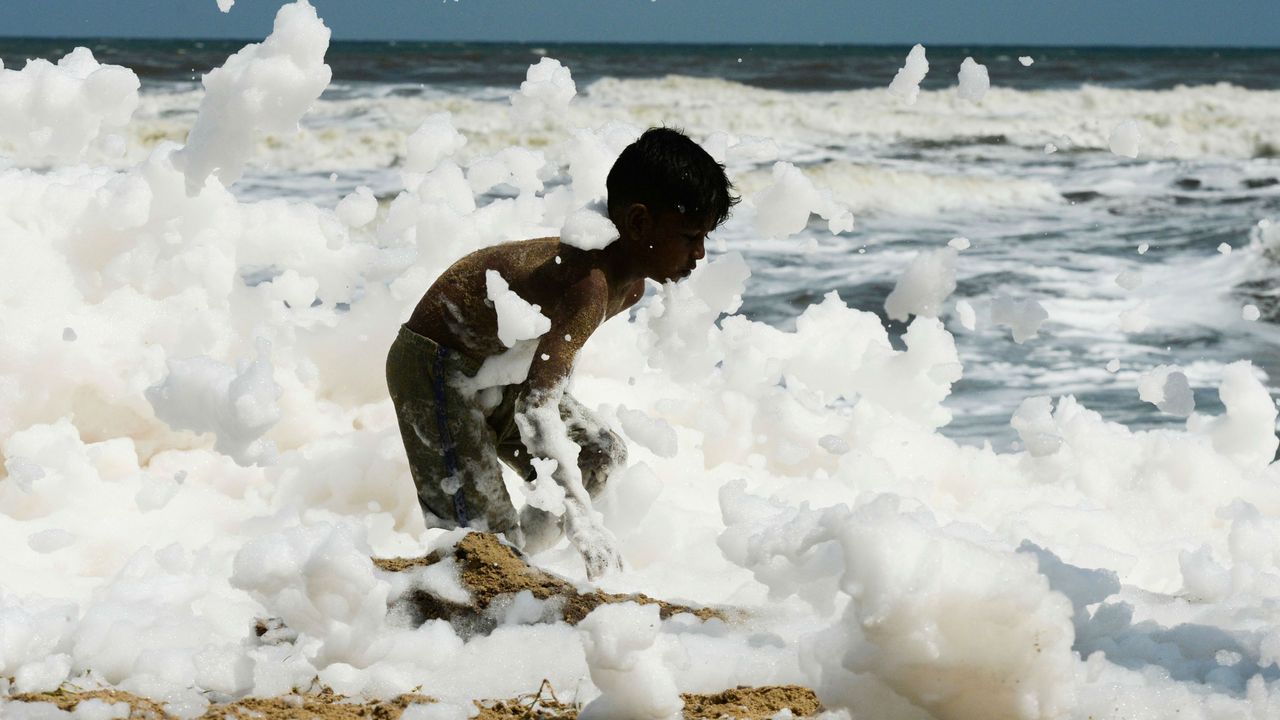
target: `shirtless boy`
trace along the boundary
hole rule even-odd
[[[429,525],[471,527],[501,533],[528,554],[547,548],[565,532],[584,559],[591,579],[622,565],[611,535],[601,524],[589,501],[602,491],[610,474],[625,464],[625,442],[565,390],[577,354],[598,326],[642,298],[646,278],[663,283],[686,278],[704,254],[704,240],[726,217],[735,201],[723,167],[688,137],[673,129],[653,128],[622,152],[607,177],[608,211],[619,237],[602,249],[581,250],[552,237],[505,243],[468,254],[445,271],[425,293],[389,351],[386,376],[422,509]],[[495,270],[520,298],[539,307],[552,325],[538,339],[526,380],[488,392],[476,392],[474,379],[483,361],[509,350],[497,337],[497,313],[487,294],[486,271]],[[532,458],[558,458],[553,480],[565,491],[564,512],[559,516],[529,504],[517,514],[502,481],[500,459],[528,483],[536,478]]]

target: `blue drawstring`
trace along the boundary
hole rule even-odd
[[[450,477],[460,482],[458,474],[456,449],[451,434],[448,429],[445,387],[445,361],[450,350],[443,346],[438,346],[435,360],[434,387],[436,403],[436,416],[439,434],[443,449],[446,469]],[[468,526],[468,515],[461,484],[453,495],[453,500],[456,519],[460,526]]]

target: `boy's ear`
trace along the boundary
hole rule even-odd
[[[639,203],[633,203],[626,208],[623,215],[624,223],[627,231],[634,236],[642,236],[650,227],[653,222],[652,214],[646,205]]]

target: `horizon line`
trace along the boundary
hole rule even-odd
[[[1197,44],[1171,45],[1150,43],[1128,44],[1009,43],[957,42],[931,43],[920,41],[848,43],[776,41],[700,41],[696,42],[628,40],[512,40],[468,39],[342,38],[330,40],[330,44],[393,44],[397,43],[455,45],[509,45],[539,47],[544,46],[642,46],[750,48],[758,46],[771,47],[836,48],[882,48],[911,47],[917,44],[935,48],[959,49],[976,47],[995,49],[1063,49],[1086,50],[1128,49],[1159,50],[1176,50],[1180,49],[1246,51],[1280,50],[1280,45],[1225,45]],[[123,40],[128,41],[258,43],[264,41],[264,37],[182,37],[103,35],[7,35],[0,32],[0,41],[28,40],[33,41]]]

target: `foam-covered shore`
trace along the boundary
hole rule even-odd
[[[546,622],[533,604],[506,614],[491,633],[465,639],[445,620],[414,624],[387,609],[416,586],[377,572],[370,557],[417,556],[456,544],[459,534],[423,528],[383,376],[384,352],[418,297],[448,262],[484,244],[559,232],[567,216],[603,193],[603,170],[643,126],[678,115],[687,129],[743,174],[741,217],[818,213],[839,233],[861,189],[819,167],[799,176],[773,170],[800,136],[838,135],[857,142],[992,133],[1033,145],[1068,130],[1079,147],[1104,147],[1114,121],[1163,112],[1179,151],[1251,158],[1277,131],[1262,122],[1276,98],[1223,86],[1143,93],[1088,88],[1074,93],[988,91],[981,118],[950,93],[923,93],[908,115],[883,90],[825,94],[810,108],[715,80],[600,81],[572,102],[551,87],[526,87],[519,113],[476,101],[388,100],[398,119],[379,129],[326,129],[337,104],[318,102],[302,135],[282,133],[318,94],[328,32],[305,2],[285,7],[270,41],[227,65],[269,101],[229,116],[214,93],[175,99],[215,128],[184,149],[146,138],[184,139],[193,119],[157,120],[147,104],[122,128],[115,113],[138,98],[123,69],[100,69],[118,80],[75,96],[65,83],[95,71],[82,56],[61,86],[66,103],[39,116],[52,125],[76,109],[102,122],[60,141],[57,156],[14,157],[0,175],[0,460],[0,549],[0,683],[5,693],[98,683],[157,698],[180,717],[200,716],[212,700],[283,694],[317,680],[340,692],[383,698],[419,688],[447,703],[517,695],[548,679],[583,703],[610,697],[661,718],[677,692],[714,692],[738,685],[808,684],[832,713],[884,718],[1091,717],[1231,717],[1280,713],[1280,640],[1271,609],[1280,598],[1280,466],[1274,464],[1276,407],[1248,362],[1228,366],[1217,379],[1225,413],[1190,416],[1184,429],[1134,432],[1065,397],[1025,404],[1014,421],[1026,452],[960,446],[937,432],[952,416],[943,403],[966,363],[941,320],[917,316],[896,350],[877,316],[829,294],[784,331],[735,314],[752,271],[738,253],[719,253],[684,283],[658,288],[635,315],[606,323],[579,358],[574,394],[627,434],[631,462],[598,505],[629,566],[602,589],[749,610],[741,622],[675,616],[657,624],[642,607],[625,607],[583,628]],[[241,159],[299,172],[343,168],[343,160],[390,168],[401,189],[373,214],[357,200],[340,212],[298,200],[239,198],[227,188]],[[563,543],[533,561],[580,581],[580,559]],[[415,579],[443,596],[467,593],[447,567]],[[279,618],[297,637],[263,644],[254,629],[258,618]],[[47,95],[41,79],[0,77]],[[504,198],[478,204],[477,198],[501,184]],[[1246,120],[1220,128],[1215,112]],[[7,704],[8,714],[45,712]]]

